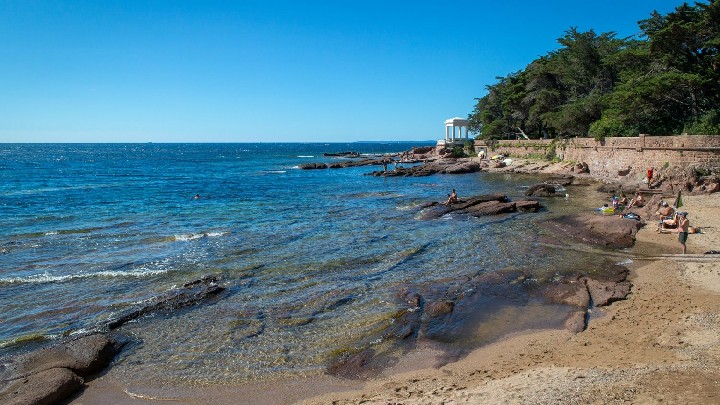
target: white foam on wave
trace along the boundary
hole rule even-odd
[[[206,238],[223,236],[230,233],[225,231],[226,232],[214,232],[192,233],[188,234],[174,235],[175,241],[189,241],[202,238]]]
[[[283,174],[287,172],[284,170],[265,170],[264,173],[275,174]]]
[[[47,273],[40,274],[24,277],[18,277],[0,278],[0,285],[5,284],[33,284],[52,283],[65,282],[78,279],[84,279],[98,277],[105,277],[109,278],[122,277],[135,277],[139,278],[152,276],[167,273],[169,269],[156,269],[152,270],[143,268],[129,271],[104,271],[89,273],[82,272],[75,274],[58,276]]]
[[[316,156],[308,155],[299,155],[296,157],[301,158],[313,158]]]
[[[49,231],[44,233],[45,236],[57,235],[58,233],[58,231]]]

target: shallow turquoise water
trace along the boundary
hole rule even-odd
[[[549,209],[539,214],[517,214],[488,218],[445,217],[431,221],[417,220],[418,204],[443,199],[453,187],[463,196],[500,191],[516,199],[536,178],[488,174],[442,175],[419,178],[381,178],[363,175],[375,167],[300,171],[300,163],[334,160],[321,156],[325,152],[357,151],[366,154],[397,152],[415,146],[407,143],[354,143],[350,144],[204,144],[0,145],[0,216],[4,228],[0,238],[0,351],[5,354],[18,349],[15,340],[40,335],[52,338],[91,329],[131,305],[206,274],[219,274],[228,291],[217,301],[169,316],[153,316],[121,328],[140,342],[127,351],[112,372],[134,378],[163,378],[196,382],[224,379],[229,381],[321,370],[335,351],[362,343],[398,309],[396,293],[404,285],[436,282],[504,268],[527,269],[540,278],[593,262],[593,257],[544,248],[537,242],[542,230],[536,223],[554,213],[583,209],[577,201],[560,199],[544,202]],[[463,344],[472,345],[483,339],[469,337]],[[547,323],[558,322],[556,313],[547,315]]]

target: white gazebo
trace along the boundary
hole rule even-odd
[[[455,117],[445,121],[445,140],[437,144],[450,144],[463,143],[469,139],[468,128],[468,121],[469,120],[457,117]],[[463,138],[463,128],[465,128],[465,133]],[[457,127],[457,133],[455,132]]]

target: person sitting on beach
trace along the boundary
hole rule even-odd
[[[623,194],[625,193],[621,194],[621,197],[618,202],[620,206],[627,206],[628,204],[628,199],[626,195],[627,194]]]
[[[677,219],[673,208],[663,201],[660,208],[654,214],[660,216],[657,230],[659,231],[663,229],[677,226]]]
[[[452,189],[451,195],[450,193],[448,197],[448,198],[444,205],[449,205],[458,201],[457,194],[455,189]]]
[[[682,254],[685,254],[687,249],[686,244],[687,239],[689,230],[689,221],[687,218],[687,212],[680,212],[679,214],[678,225],[676,231],[678,234],[678,240],[682,247]]]
[[[634,199],[630,201],[626,208],[639,207],[645,206],[644,205],[645,201],[641,193],[637,192]]]
[[[674,212],[673,208],[669,206],[667,202],[663,201],[661,204],[660,208],[655,212],[655,215],[659,215],[661,220],[662,219],[668,219],[672,216]]]

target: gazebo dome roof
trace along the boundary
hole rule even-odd
[[[469,120],[458,117],[455,117],[445,121],[446,126],[447,125],[454,125],[456,126],[467,125]]]

